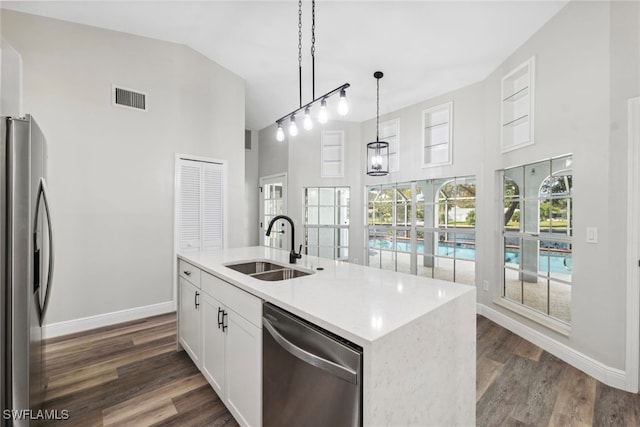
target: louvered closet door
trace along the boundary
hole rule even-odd
[[[202,219],[202,236],[204,249],[209,249],[222,248],[223,238],[223,182],[222,165],[207,163],[203,163],[203,178],[202,182],[203,186],[202,197],[203,212]]]
[[[180,175],[178,216],[179,214],[178,229],[179,247],[181,251],[221,248],[223,244],[223,165],[219,164],[187,160],[181,159],[179,171]]]

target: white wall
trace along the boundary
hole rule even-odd
[[[259,133],[260,157],[260,177],[287,172],[288,187],[287,192],[287,215],[291,217],[296,228],[295,245],[296,252],[304,241],[303,200],[303,187],[322,186],[347,186],[351,188],[350,194],[351,224],[354,224],[354,216],[360,216],[362,202],[362,183],[360,175],[360,124],[337,121],[331,121],[322,127],[316,123],[313,129],[309,131],[300,128],[299,133],[296,137],[290,137],[285,130],[285,140],[280,142],[275,139],[276,128],[275,124],[263,129]],[[345,166],[343,178],[320,178],[321,130],[345,130]],[[350,261],[363,264],[364,260],[361,255],[364,237],[362,227],[351,225],[349,239]],[[289,159],[295,159],[294,163],[289,162]]]
[[[303,210],[304,200],[303,187],[326,186],[350,186],[350,220],[351,226],[349,232],[349,261],[363,263],[364,259],[360,256],[363,239],[362,227],[358,226],[362,210],[362,184],[359,166],[361,162],[360,151],[360,125],[355,123],[331,121],[325,125],[316,124],[312,130],[308,131],[301,129],[296,137],[287,137],[282,144],[287,144],[290,159],[296,159],[294,165],[290,165],[288,172],[288,213],[292,218],[296,226],[296,252],[304,240],[304,214]],[[321,178],[321,132],[327,130],[344,130],[344,178]]]
[[[22,116],[22,59],[20,55],[4,38],[0,38],[1,45],[0,46],[0,115],[18,117]]]
[[[258,230],[259,220],[259,203],[260,199],[259,186],[259,157],[258,131],[251,131],[251,136],[252,146],[251,150],[245,150],[245,193],[246,215],[245,219],[246,243],[247,246],[254,246],[259,244]]]
[[[360,171],[350,175],[344,183],[355,188],[370,184],[469,175],[477,176],[477,243],[476,283],[489,282],[489,292],[479,291],[477,301],[562,347],[583,355],[612,371],[625,371],[626,277],[625,245],[626,241],[626,101],[640,94],[640,5],[636,2],[571,2],[481,82],[382,116],[380,121],[400,118],[400,171],[384,177],[366,177],[364,167],[366,144],[375,137],[375,117],[361,124],[358,160],[348,165]],[[566,337],[493,303],[500,297],[501,256],[499,251],[502,211],[500,204],[501,188],[498,171],[504,168],[545,159],[573,152],[574,166],[574,256],[571,333]],[[500,146],[500,86],[502,77],[532,56],[536,56],[535,107],[535,145],[502,154]],[[453,165],[426,169],[421,168],[421,110],[453,100],[454,112],[454,148]],[[307,153],[314,150],[314,141],[299,141],[309,149],[289,148],[288,173],[296,188],[317,184],[320,174],[310,166],[320,161]],[[351,213],[351,232],[362,232],[364,224],[362,195]],[[590,245],[585,242],[587,225],[598,227],[599,243]],[[288,204],[296,221],[301,222],[300,201],[293,201]],[[351,242],[364,245],[364,237]],[[343,129],[353,129],[352,125],[343,124]],[[276,130],[268,128],[268,138]]]
[[[260,154],[259,159],[259,177],[264,177],[287,172],[289,165],[288,145],[286,143],[286,139],[282,142],[277,141],[275,137],[276,131],[276,123],[259,131],[258,137]]]
[[[366,175],[364,160],[366,156],[366,143],[375,140],[376,130],[376,118],[361,123],[363,139],[360,145],[361,173],[364,185],[371,185],[403,182],[444,177],[476,176],[481,173],[483,165],[484,92],[482,84],[475,84],[417,104],[380,116],[380,122],[398,118],[400,125],[400,137],[399,158],[400,170],[382,177],[373,177]],[[453,164],[424,168],[422,166],[422,114],[425,109],[453,101]],[[364,230],[365,220],[364,215],[352,215],[356,225]],[[477,180],[477,191],[482,192],[483,180]],[[478,200],[478,211],[483,200]],[[359,209],[364,209],[364,199]],[[478,258],[483,255],[478,251]],[[367,248],[363,248],[363,255]]]
[[[36,117],[49,142],[49,176],[56,241],[56,269],[47,324],[172,301],[174,168],[175,152],[228,160],[229,193],[229,247],[245,245],[244,152],[244,81],[193,50],[180,45],[4,10],[2,16],[2,35],[21,53],[24,64],[24,110]],[[112,106],[110,96],[112,82],[148,93],[149,112],[142,112]]]

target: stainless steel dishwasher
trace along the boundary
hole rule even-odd
[[[314,426],[323,427],[362,426],[362,348],[269,303],[263,305],[263,427]]]

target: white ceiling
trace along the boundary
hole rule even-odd
[[[352,85],[347,94],[350,110],[346,120],[358,122],[376,117],[374,70],[382,70],[386,76],[380,81],[380,113],[384,114],[482,80],[566,4],[568,0],[554,1],[340,1],[318,0],[316,4],[316,97],[347,82]],[[1,7],[188,45],[246,80],[246,128],[256,130],[262,129],[298,107],[297,1],[235,1],[23,1],[19,2],[1,1]],[[305,0],[303,4],[303,104],[311,100],[311,61],[310,52],[311,1]],[[338,101],[334,96],[329,104]]]

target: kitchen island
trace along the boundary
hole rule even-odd
[[[255,301],[271,303],[356,344],[363,348],[363,426],[436,426],[475,425],[475,344],[476,340],[475,315],[476,292],[474,287],[304,255],[293,267],[311,274],[280,281],[263,281],[225,266],[246,261],[267,260],[286,266],[290,257],[287,251],[263,247],[241,248],[179,254],[178,267],[194,266],[202,277],[202,291],[206,293],[205,281],[219,281],[230,288],[231,293],[241,290],[255,297]],[[248,320],[255,318],[255,303],[233,302],[241,313],[246,311]],[[190,354],[198,366],[197,351],[191,350]],[[239,300],[235,294],[227,298],[232,301]],[[260,397],[260,391],[247,395]],[[226,406],[234,406],[231,397]],[[246,420],[238,420],[242,424],[252,424]],[[181,291],[178,299],[192,298],[183,296]],[[253,311],[245,308],[253,304]],[[195,300],[200,295],[196,289]]]

